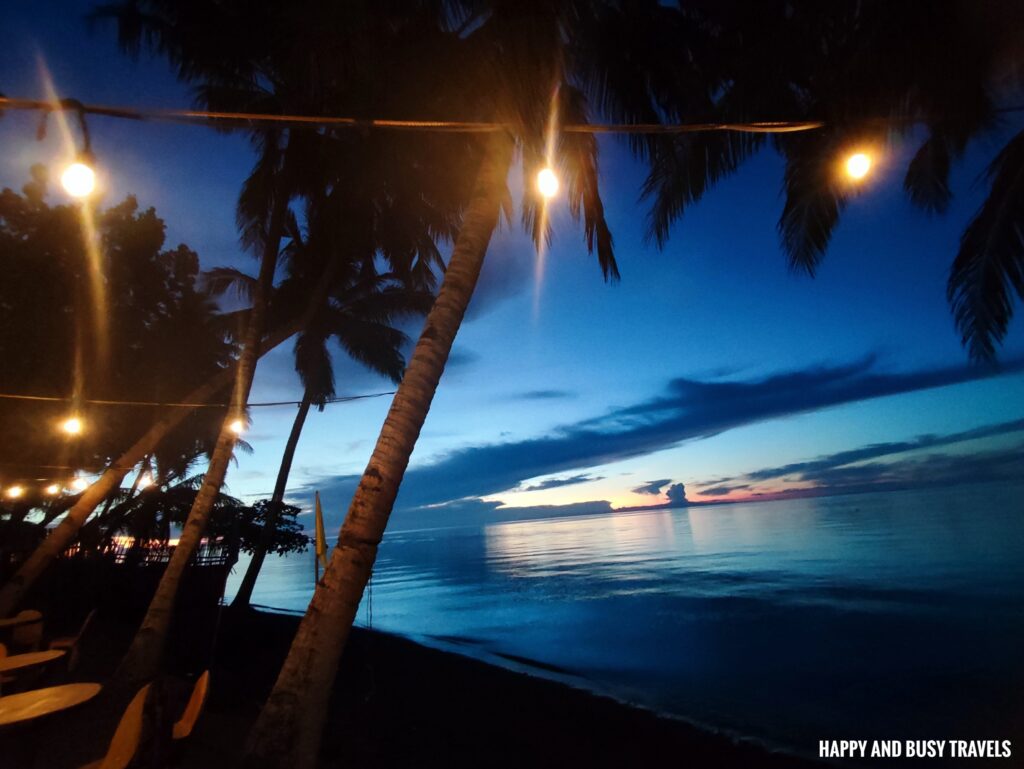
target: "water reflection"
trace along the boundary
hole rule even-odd
[[[1018,694],[1024,684],[1019,648],[1024,638],[1024,488],[1021,484],[541,520],[389,534],[383,543],[373,583],[374,626],[404,634],[458,640],[467,651],[532,659],[576,673],[595,689],[614,692],[657,708],[809,750],[821,734],[933,738],[937,734],[982,734],[1020,740],[1024,713]],[[311,592],[309,558],[274,560],[256,588],[257,602],[303,609]]]

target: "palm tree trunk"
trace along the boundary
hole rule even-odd
[[[183,421],[193,410],[186,408],[170,409],[130,448],[123,454],[88,488],[68,511],[61,523],[43,540],[19,569],[0,590],[0,616],[11,615],[28,590],[56,557],[74,542],[81,528],[97,506],[120,484],[127,472],[155,449],[163,438]],[[230,383],[234,374],[234,367],[219,373],[184,398],[184,402],[201,403],[210,399]],[[286,326],[266,338],[260,348],[261,356],[281,344],[304,326],[305,322],[297,322]]]
[[[236,595],[232,602],[232,608],[243,608],[249,605],[257,578],[273,538],[294,456],[300,436],[312,402],[312,392],[308,387],[305,391],[284,450],[273,494],[262,529],[260,538]]]
[[[372,568],[398,489],[479,276],[488,245],[507,194],[506,181],[512,150],[512,140],[504,133],[492,135],[438,296],[428,316],[411,360],[395,396],[372,455],[352,501],[327,568],[302,621],[273,690],[248,738],[245,766],[262,769],[311,769],[315,766],[323,726],[339,660]]]
[[[200,489],[196,496],[176,546],[149,605],[145,617],[115,675],[116,686],[134,689],[153,678],[158,670],[166,637],[182,577],[205,532],[213,505],[224,481],[238,437],[230,428],[231,421],[243,415],[255,372],[259,346],[287,211],[287,198],[279,194],[275,200],[247,327],[237,368],[231,409],[225,418]]]

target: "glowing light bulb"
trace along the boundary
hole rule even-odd
[[[862,179],[869,173],[872,163],[871,157],[862,151],[851,155],[847,158],[845,166],[847,175],[854,180],[858,180]]]
[[[19,485],[15,485],[10,487],[6,491],[6,496],[12,499],[16,499],[22,497],[25,491],[23,487]]]
[[[75,478],[71,485],[74,490],[79,492],[83,491],[88,488],[89,485],[85,478]]]
[[[152,479],[148,473],[141,476],[137,485],[138,490],[144,490],[152,484]]]
[[[230,431],[236,435],[241,435],[245,432],[246,426],[242,419],[235,419],[228,426]]]
[[[559,188],[559,181],[557,175],[550,167],[546,167],[537,174],[537,188],[542,197],[549,199],[553,198],[558,192]]]
[[[60,491],[60,485],[55,483],[48,485],[45,489],[45,494],[52,496],[57,495]]]
[[[92,194],[96,185],[96,178],[94,170],[81,161],[73,163],[66,168],[61,176],[61,183],[66,192],[71,196],[77,198],[84,198]]]
[[[70,435],[80,435],[84,427],[82,421],[79,417],[70,417],[62,423],[61,427],[64,432]]]

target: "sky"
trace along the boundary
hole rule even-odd
[[[901,188],[914,137],[888,148],[844,215],[816,278],[791,272],[777,242],[783,164],[770,150],[761,153],[689,210],[662,251],[646,239],[645,204],[637,199],[644,172],[616,139],[601,139],[602,188],[623,280],[606,284],[563,200],[552,203],[553,241],[542,262],[520,228],[505,226],[493,239],[478,289],[458,338],[396,504],[395,522],[402,527],[478,514],[496,519],[593,512],[623,507],[840,493],[993,480],[1024,475],[1024,328],[1015,320],[995,371],[968,365],[945,300],[945,279],[961,233],[986,192],[980,171],[1019,123],[1010,121],[973,144],[953,172],[954,202],[942,218],[911,208]],[[255,271],[255,261],[241,250],[234,223],[234,202],[255,157],[245,138],[200,127],[91,118],[89,122],[106,204],[133,193],[167,222],[167,246],[190,245],[207,268],[228,265]],[[93,103],[157,107],[189,107],[192,97],[164,62],[146,56],[135,63],[118,52],[112,27],[89,29],[83,18],[91,3],[12,1],[0,9],[6,44],[0,51],[0,92],[16,97],[44,98],[47,72],[58,94]],[[391,401],[382,395],[313,412],[301,438],[289,484],[288,499],[308,511],[315,490],[321,491],[329,525],[340,522]],[[270,496],[294,408],[254,408],[247,440],[255,449],[228,472],[228,492],[249,500]],[[33,162],[60,163],[60,131],[36,141],[37,115],[8,113],[0,121],[0,185],[21,188]],[[297,400],[302,394],[286,344],[260,362],[251,401]],[[394,386],[336,353],[338,395],[388,394]]]

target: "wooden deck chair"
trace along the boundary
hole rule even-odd
[[[33,651],[37,650],[41,642],[43,633],[43,614],[36,610],[22,610],[17,616],[23,623],[12,629],[10,638],[12,647]]]
[[[51,640],[49,646],[49,650],[63,650],[67,651],[67,668],[68,672],[72,672],[77,666],[79,655],[79,642],[87,630],[96,615],[96,609],[93,609],[87,616],[76,634],[72,636],[59,637]]]
[[[146,701],[150,686],[146,685],[140,689],[125,710],[115,731],[105,756],[97,761],[85,765],[80,769],[126,769],[135,757],[140,744],[143,727],[143,719]]]
[[[197,681],[187,704],[179,720],[172,726],[172,740],[182,740],[188,737],[192,732],[204,706],[208,694],[210,674],[208,670],[201,674]]]

